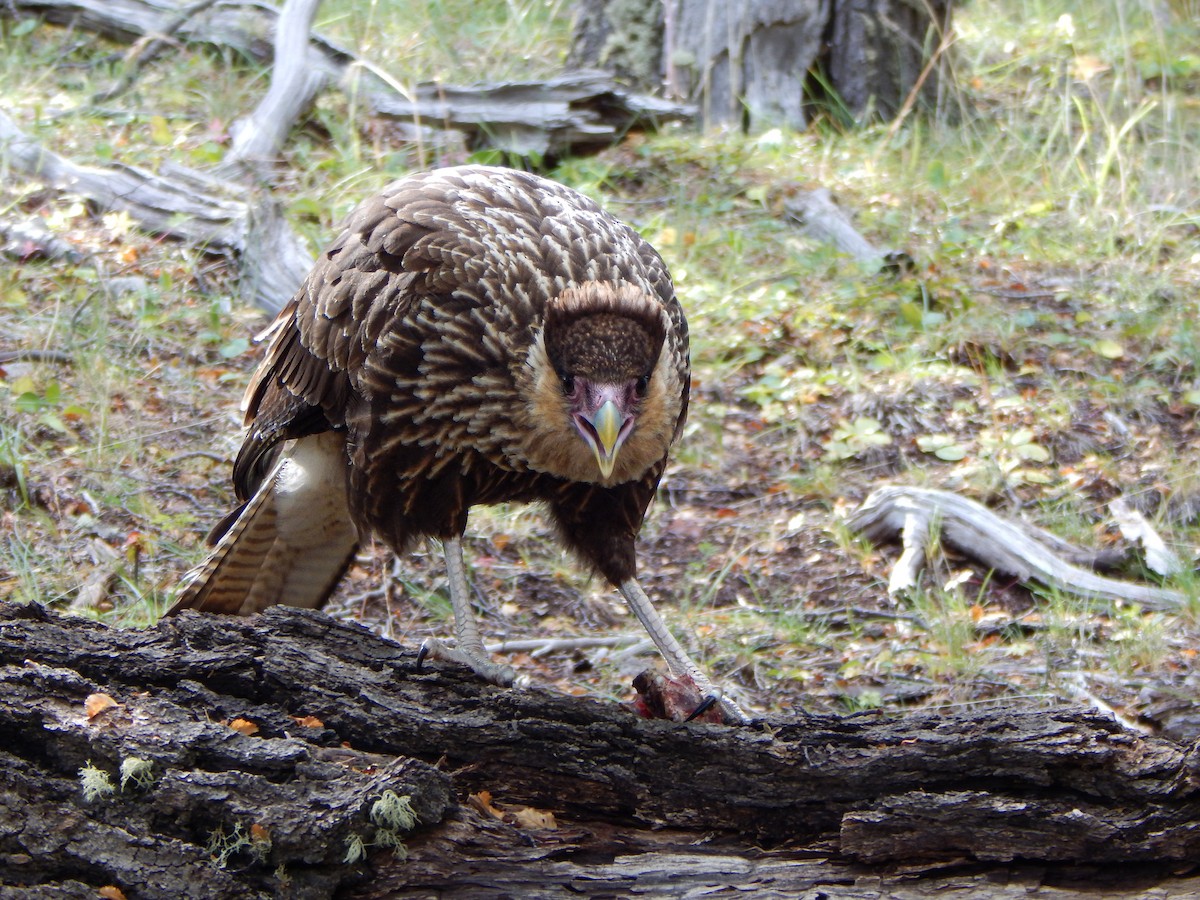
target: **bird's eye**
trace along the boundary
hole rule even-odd
[[[561,374],[560,378],[565,394],[572,394],[575,390],[575,380],[573,376],[566,374]]]
[[[644,398],[647,394],[650,376],[646,375],[638,379],[635,384],[635,392],[637,397]]]

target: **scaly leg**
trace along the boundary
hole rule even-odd
[[[455,618],[457,643],[452,649],[433,637],[423,642],[418,655],[418,669],[426,658],[443,660],[460,663],[471,669],[483,680],[505,687],[512,685],[516,674],[511,666],[494,663],[487,653],[480,636],[469,597],[469,591],[460,537],[444,539],[443,546],[451,600]]]
[[[655,644],[674,675],[690,678],[703,695],[715,699],[728,721],[745,724],[751,720],[736,704],[715,687],[698,665],[694,662],[672,634],[651,601],[635,578],[630,578],[617,587]]]

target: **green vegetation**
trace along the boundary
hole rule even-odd
[[[888,599],[884,584],[895,551],[850,541],[839,522],[874,486],[891,481],[946,487],[995,504],[1089,547],[1119,540],[1104,507],[1116,495],[1133,499],[1186,561],[1200,545],[1197,414],[1200,409],[1200,59],[1196,21],[1155,22],[1144,3],[974,0],[957,11],[955,77],[939,113],[853,131],[822,115],[803,133],[634,135],[599,156],[565,160],[550,174],[589,193],[640,229],[668,259],[693,326],[693,414],[644,533],[642,565],[650,591],[718,677],[741,687],[758,708],[889,709],[1029,698],[1036,702],[1099,698],[1129,716],[1164,723],[1170,698],[1197,696],[1198,602],[1177,615],[1099,609],[1068,596],[1036,595],[954,559],[930,570],[912,598]],[[9,177],[0,186],[0,215],[35,215],[82,256],[77,261],[13,260],[0,273],[1,347],[66,354],[14,360],[0,366],[0,598],[55,604],[131,626],[155,621],[183,571],[203,557],[202,535],[230,506],[227,460],[239,442],[237,402],[257,357],[250,340],[266,319],[236,302],[225,262],[144,234],[123,216],[96,216],[77,198]],[[88,97],[119,74],[118,47],[45,25],[4,24],[0,103],[31,134],[81,163],[212,166],[226,149],[230,122],[258,101],[266,76],[239,60],[191,47],[149,66],[131,92],[97,109]],[[407,84],[432,76],[456,82],[557,72],[569,41],[569,4],[559,0],[437,4],[408,0],[327,0],[319,28]],[[545,536],[535,511],[507,508],[474,512],[469,546],[491,636],[568,636],[634,629],[619,598],[579,572]],[[413,148],[394,144],[348,95],[331,91],[289,145],[278,188],[296,225],[318,247],[361,197],[422,159]],[[360,618],[409,643],[450,628],[438,550],[421,548],[394,570],[383,551],[366,547],[331,612]],[[915,266],[894,278],[865,271],[787,221],[784,200],[814,186],[829,188],[872,243],[908,252]],[[566,690],[625,697],[628,660],[616,651],[513,658],[518,671]],[[1194,575],[1173,584],[1196,598]]]

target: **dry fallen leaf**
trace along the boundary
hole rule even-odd
[[[315,716],[293,716],[294,721],[302,727],[311,728],[324,728],[324,722]]]
[[[482,791],[468,796],[468,804],[478,811],[492,816],[497,819],[503,820],[504,813],[492,805],[492,797],[489,791]]]
[[[540,810],[529,807],[525,807],[512,812],[512,816],[518,826],[527,829],[538,829],[553,830],[557,828],[557,823],[553,813],[547,810]]]
[[[98,891],[98,895],[106,900],[126,900],[126,896],[122,890],[118,887],[113,885],[102,886]]]
[[[250,837],[252,841],[260,843],[270,843],[270,832],[266,827],[258,823],[252,823],[249,829]]]
[[[228,726],[244,735],[249,736],[256,734],[259,730],[258,726],[251,721],[240,717],[233,719]]]
[[[85,709],[88,720],[93,719],[106,709],[120,705],[110,696],[103,693],[92,693],[85,700]]]

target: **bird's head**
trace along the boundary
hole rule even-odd
[[[565,290],[548,304],[543,332],[530,357],[534,379],[530,459],[542,469],[571,480],[611,485],[639,478],[666,454],[682,413],[687,360],[673,360],[665,345],[669,321],[659,300],[632,286],[599,282]]]

